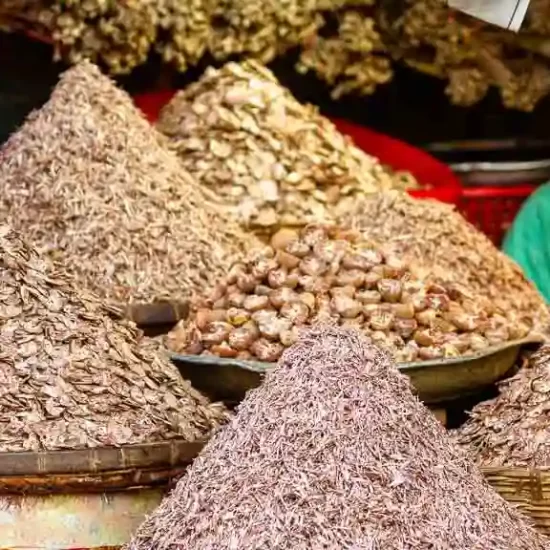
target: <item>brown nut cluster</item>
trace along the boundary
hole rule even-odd
[[[229,207],[240,223],[259,232],[271,231],[278,226],[300,226],[321,221],[331,221],[333,215],[348,212],[358,198],[382,189],[397,188],[418,188],[419,184],[411,175],[407,178],[388,172],[377,159],[357,148],[312,106],[299,103],[269,70],[253,60],[240,63],[229,63],[220,69],[208,69],[201,79],[176,95],[161,113],[157,126],[169,139],[170,146],[177,152],[184,167],[192,173],[200,183],[212,189],[223,206]]]
[[[173,351],[189,354],[210,354],[225,357],[273,362],[279,358],[284,349],[295,342],[301,326],[328,323],[354,327],[369,335],[377,343],[390,349],[398,360],[403,362],[433,359],[463,355],[528,334],[530,327],[520,323],[512,325],[503,317],[494,313],[489,302],[475,299],[457,284],[447,287],[438,284],[413,280],[407,266],[398,258],[367,245],[358,234],[330,226],[310,225],[299,232],[287,229],[279,231],[272,238],[270,246],[251,254],[247,260],[234,265],[226,279],[206,300],[198,301],[189,320],[181,322],[168,337],[168,345]]]

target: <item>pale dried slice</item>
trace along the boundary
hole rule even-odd
[[[479,471],[452,442],[436,418],[413,395],[409,381],[395,368],[388,356],[352,330],[331,328],[314,330],[286,353],[259,388],[248,393],[232,422],[213,437],[167,498],[138,531],[126,550],[206,550],[219,549],[322,550],[350,549],[365,550],[541,550],[549,548],[550,541],[531,528],[520,514],[491,489]]]
[[[40,256],[6,225],[0,227],[0,452],[36,451],[103,447],[181,439],[194,441],[205,437],[226,418],[226,411],[221,404],[212,404],[180,377],[178,372],[155,343],[142,341],[139,333],[131,323],[111,319],[96,297],[75,288],[71,279],[62,271],[54,270],[50,262]]]
[[[157,127],[169,138],[170,146],[178,153],[184,167],[201,183],[215,191],[221,204],[230,206],[240,222],[261,231],[276,226],[299,226],[332,218],[336,214],[346,212],[359,197],[384,188],[420,186],[413,178],[405,179],[389,173],[376,159],[360,150],[313,106],[300,104],[269,70],[254,61],[229,63],[220,69],[210,68],[200,80],[177,94],[161,113]]]
[[[44,253],[62,261],[65,268],[77,277],[79,284],[92,289],[103,297],[121,302],[159,298],[180,298],[214,284],[227,268],[231,257],[252,237],[247,237],[209,201],[209,197],[182,168],[177,159],[161,145],[162,137],[149,124],[134,106],[130,97],[91,64],[83,63],[64,74],[47,104],[29,117],[21,129],[9,139],[0,152],[0,209],[8,221]]]

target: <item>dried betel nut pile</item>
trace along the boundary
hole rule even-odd
[[[329,323],[354,327],[369,335],[377,343],[390,348],[398,361],[415,361],[463,355],[513,339],[524,337],[531,331],[525,323],[511,323],[493,311],[489,302],[475,297],[457,284],[447,286],[413,279],[406,265],[398,257],[387,255],[365,243],[359,233],[341,230],[334,226],[310,225],[299,232],[288,229],[281,230],[272,237],[271,245],[251,253],[247,260],[233,265],[225,281],[206,299],[197,299],[189,320],[180,322],[166,340],[173,351],[189,354],[205,354],[273,362],[279,358],[284,349],[296,341],[301,327],[318,323]]]

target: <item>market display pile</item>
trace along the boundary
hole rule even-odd
[[[154,342],[143,342],[133,324],[110,319],[98,298],[77,288],[71,278],[40,256],[11,228],[2,224],[0,233],[0,452],[36,451],[104,447],[182,439],[192,441],[204,438],[228,416],[221,404],[212,404],[182,379],[173,365],[165,358]]]
[[[288,229],[279,231],[272,238],[270,246],[252,252],[244,261],[235,263],[226,278],[209,296],[195,301],[194,310],[189,319],[180,322],[167,339],[168,346],[174,351],[189,354],[208,354],[269,362],[277,361],[285,348],[296,342],[301,328],[318,323],[330,323],[354,327],[369,335],[377,343],[390,349],[398,361],[414,361],[466,355],[493,345],[528,336],[531,326],[517,319],[511,322],[494,310],[490,301],[468,293],[467,288],[458,284],[446,285],[415,279],[399,256],[383,253],[364,242],[360,234],[340,230],[334,226],[320,226],[312,225],[298,232]]]
[[[179,162],[163,145],[163,139],[136,109],[128,95],[119,89],[92,64],[84,62],[64,73],[47,104],[33,114],[0,150],[0,210],[5,218],[42,252],[61,262],[83,287],[92,289],[104,299],[118,303],[165,298],[176,300],[213,285],[227,269],[233,255],[254,239],[244,234],[211,202],[209,195],[184,171]]]
[[[347,212],[358,199],[380,189],[420,187],[411,175],[390,174],[379,162],[356,147],[311,105],[301,105],[270,71],[255,61],[240,63],[229,63],[220,69],[209,68],[201,79],[177,94],[161,113],[156,127],[169,138],[169,144],[178,154],[184,167],[201,183],[216,193],[221,204],[233,206],[232,211],[240,222],[257,230],[268,230],[280,226],[301,226],[308,223],[331,219],[337,214]]]
[[[550,542],[530,528],[513,508],[493,492],[474,465],[450,442],[442,426],[412,394],[409,380],[399,373],[388,356],[353,330],[338,328],[316,328],[287,351],[260,387],[248,393],[231,422],[215,434],[170,494],[140,528],[125,550],[160,550],[230,548],[248,549],[269,548],[274,550],[324,548],[443,549],[526,550],[547,549]]]
[[[167,62],[182,72],[210,56],[219,61],[237,57],[250,58],[266,63],[291,51],[297,53],[296,70],[303,73],[312,72],[330,87],[334,98],[349,94],[370,94],[393,78],[393,62],[404,63],[415,69],[447,81],[446,93],[454,104],[469,106],[481,101],[492,87],[497,88],[505,107],[530,112],[550,91],[549,5],[547,0],[531,0],[524,23],[518,33],[506,31],[453,11],[444,0],[408,0],[398,4],[376,0],[274,0],[267,2],[252,0],[136,0],[121,2],[101,0],[5,0],[0,7],[0,26],[30,31],[53,43],[57,57],[76,63],[86,58],[100,63],[116,74],[127,73],[147,60],[154,50]]]
[[[410,264],[415,276],[421,279],[428,277],[442,284],[460,283],[472,293],[489,299],[494,310],[508,319],[510,323],[525,323],[537,332],[547,333],[550,328],[550,312],[542,296],[526,278],[521,269],[514,261],[497,249],[487,237],[464,219],[453,206],[435,201],[414,199],[403,193],[385,192],[356,203],[352,209],[340,218],[340,222],[362,232],[366,238]]]
[[[471,418],[455,432],[454,436],[456,440],[481,467],[521,467],[539,469],[547,469],[550,465],[550,422],[548,412],[550,408],[550,347],[546,345],[530,358],[529,363],[514,376],[500,383],[499,388],[499,396],[476,406],[471,413]]]

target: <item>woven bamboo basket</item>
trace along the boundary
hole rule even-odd
[[[487,467],[482,469],[484,475],[492,487],[505,499],[530,518],[537,529],[546,535],[550,535],[550,469],[544,470],[539,470],[524,468]]]

